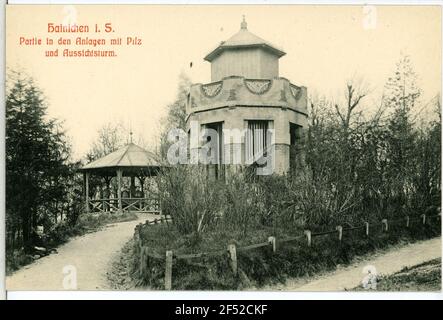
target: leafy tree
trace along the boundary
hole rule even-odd
[[[414,155],[417,141],[417,133],[414,128],[414,124],[411,118],[411,114],[420,96],[421,92],[417,85],[417,76],[413,68],[409,56],[402,56],[396,67],[394,74],[389,78],[385,86],[385,91],[384,102],[390,116],[387,122],[387,127],[389,134],[387,137],[387,163],[386,172],[387,182],[390,186],[388,191],[393,195],[386,205],[386,209],[398,211],[409,204],[407,202],[413,191],[411,178],[414,173]]]

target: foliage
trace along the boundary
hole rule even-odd
[[[218,191],[221,183],[208,180],[203,168],[191,166],[177,166],[179,167],[166,168],[160,176],[158,180],[158,197],[160,201],[163,214],[172,216],[175,220],[180,231],[184,234],[192,233],[196,236],[212,225],[217,215],[217,209],[222,204],[222,200]]]
[[[305,237],[290,242],[282,243],[278,241],[291,236],[300,235],[300,231],[277,228],[265,228],[255,229],[244,238],[241,231],[233,232],[220,226],[201,235],[200,241],[196,243],[190,235],[184,236],[175,228],[174,224],[147,225],[142,228],[141,238],[144,246],[149,247],[149,252],[164,256],[165,250],[173,250],[175,255],[217,251],[226,252],[227,245],[234,242],[239,247],[266,241],[270,235],[277,237],[277,252],[273,253],[270,246],[244,251],[237,251],[238,267],[238,274],[234,275],[231,268],[228,255],[224,253],[217,255],[208,255],[192,259],[174,259],[173,268],[172,286],[174,290],[236,290],[258,288],[268,285],[283,283],[289,277],[310,276],[319,272],[332,270],[339,264],[349,264],[354,257],[364,255],[396,244],[413,242],[441,234],[441,220],[434,218],[425,225],[418,220],[411,221],[410,227],[406,229],[404,220],[390,224],[389,232],[383,232],[380,222],[370,229],[370,236],[366,237],[363,229],[344,232],[342,242],[338,241],[336,233],[312,238],[312,247],[307,246]],[[164,276],[165,260],[149,257],[147,263],[149,271],[142,275],[139,272],[139,255],[135,251],[130,264],[130,273],[134,282],[139,286],[147,286],[151,289],[164,289]]]
[[[247,172],[237,168],[225,168],[232,171],[226,181],[208,179],[202,167],[176,167],[162,173],[159,194],[163,211],[174,219],[174,224],[160,228],[153,234],[144,233],[149,246],[177,251],[224,248],[227,242],[246,243],[260,236],[265,240],[267,236],[299,234],[306,228],[316,232],[335,229],[338,224],[344,227],[362,226],[363,222],[378,223],[386,217],[389,221],[403,219],[407,215],[415,217],[422,213],[435,214],[440,206],[441,142],[441,117],[427,126],[417,126],[412,115],[416,107],[420,105],[420,90],[417,86],[414,72],[408,57],[401,58],[392,77],[388,79],[382,101],[376,112],[370,115],[363,111],[370,91],[359,83],[351,82],[346,84],[344,100],[336,103],[323,98],[311,101],[311,120],[300,147],[304,159],[298,167],[284,176],[250,177]],[[418,227],[413,230],[394,229],[390,234],[368,240],[348,238],[338,248],[336,243],[325,242],[315,250],[308,252],[296,246],[271,257],[265,252],[243,258],[243,277],[261,285],[273,277],[277,279],[332,267],[338,263],[348,262],[354,255],[403,240],[419,238],[424,235]],[[185,265],[179,261],[178,288],[237,288],[239,278],[226,277],[225,257],[218,262],[213,260],[207,268],[201,263]],[[147,281],[156,287],[155,272]],[[440,230],[432,229],[429,234],[439,234]],[[160,236],[163,246],[154,238]]]
[[[52,226],[46,234],[48,248],[54,248],[68,241],[72,237],[77,236],[96,231],[105,225],[111,223],[130,221],[137,219],[136,213],[127,212],[120,214],[115,213],[113,214],[106,213],[94,214],[80,214],[75,224],[67,220],[60,222]],[[6,273],[9,274],[23,266],[35,261],[33,256],[22,248],[15,250],[8,250],[6,253]]]
[[[70,148],[60,123],[53,119],[48,119],[46,115],[47,106],[43,94],[35,84],[33,80],[20,73],[10,72],[7,79],[6,108],[6,197],[7,245],[16,248],[24,245],[26,251],[32,244],[32,237],[33,229],[39,224],[48,224],[56,220],[60,212],[70,213],[67,198],[70,192],[76,193],[71,183],[76,164],[69,163]]]

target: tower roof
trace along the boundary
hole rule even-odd
[[[232,37],[225,41],[222,41],[219,46],[206,55],[205,60],[210,62],[216,58],[219,54],[225,50],[229,49],[246,48],[262,48],[269,51],[279,57],[280,57],[286,54],[285,52],[263,39],[250,32],[247,28],[247,24],[244,17],[243,18],[240,31],[233,35]]]

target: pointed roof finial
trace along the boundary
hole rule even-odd
[[[245,19],[245,15],[243,15],[243,20],[241,24],[241,29],[246,30],[247,28],[247,23]]]

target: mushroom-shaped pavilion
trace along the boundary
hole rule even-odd
[[[158,204],[156,200],[146,195],[143,188],[146,177],[156,176],[162,166],[156,155],[131,142],[125,146],[103,157],[91,162],[80,169],[84,175],[85,204],[87,212],[102,212],[115,210],[119,212],[128,211],[149,212],[158,211]],[[89,186],[90,174],[104,178],[105,182],[105,190],[100,190],[99,196],[91,197]],[[130,177],[130,186],[128,191],[122,188],[123,177]],[[113,177],[117,178],[117,191],[110,190],[110,183]],[[139,180],[141,190],[136,190],[135,183],[135,177]]]

